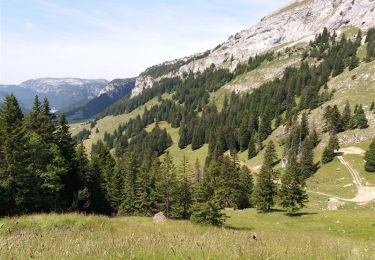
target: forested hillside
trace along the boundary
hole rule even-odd
[[[158,103],[121,125],[112,133],[104,133],[104,139],[93,145],[89,157],[86,153],[83,144],[74,142],[64,115],[56,119],[46,98],[41,103],[36,96],[32,111],[25,118],[14,95],[7,96],[0,113],[0,201],[2,216],[38,212],[56,212],[77,211],[91,213],[150,216],[162,210],[168,218],[189,219],[195,222],[222,225],[226,218],[223,208],[241,209],[254,207],[263,212],[269,212],[276,204],[293,214],[305,206],[308,200],[306,184],[321,165],[314,159],[314,148],[318,146],[323,136],[330,136],[322,154],[321,163],[326,164],[333,160],[340,145],[336,134],[352,129],[364,129],[370,126],[364,108],[375,111],[374,104],[356,104],[353,114],[349,101],[342,112],[336,105],[325,106],[326,102],[334,100],[336,93],[326,85],[329,81],[347,71],[353,70],[361,64],[374,60],[373,49],[375,40],[373,28],[364,35],[360,31],[352,37],[338,36],[325,30],[302,51],[302,60],[299,65],[286,68],[283,74],[248,93],[240,94],[233,93],[225,97],[220,109],[210,97],[223,86],[235,78],[277,58],[281,52],[271,52],[251,58],[248,62],[239,64],[234,72],[213,66],[201,73],[187,75],[183,78],[166,79],[135,97],[118,102],[106,111],[105,115],[128,113],[157,97]],[[178,147],[183,150],[189,145],[193,152],[208,144],[208,156],[192,162],[185,155],[177,164],[173,158],[176,154],[166,152],[173,144],[173,139],[168,131],[159,127],[159,122],[168,122],[172,129],[178,129]],[[249,160],[262,154],[262,164],[256,176],[237,156],[245,152]],[[309,112],[324,107],[324,120],[318,130],[309,119]],[[373,171],[373,143],[367,154],[366,171]],[[357,55],[359,48],[367,48],[366,56],[362,61]],[[275,130],[283,127],[283,132],[280,136],[274,137]],[[92,130],[100,131],[93,122]],[[154,129],[147,129],[152,124]],[[282,155],[277,151],[282,149]]]

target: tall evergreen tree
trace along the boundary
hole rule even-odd
[[[157,177],[156,184],[157,193],[158,199],[157,197],[159,207],[165,213],[166,217],[170,217],[173,209],[175,205],[176,192],[177,186],[176,173],[175,166],[172,159],[171,155],[167,152],[162,162],[160,172]]]
[[[314,163],[314,155],[313,148],[314,150],[313,144],[310,138],[308,137],[303,141],[301,146],[300,163],[300,167],[302,172],[304,176],[304,178],[307,178],[312,177],[316,170],[316,167]]]
[[[179,175],[177,187],[175,208],[173,210],[173,216],[176,218],[189,219],[191,214],[192,196],[191,179],[192,171],[188,161],[184,153],[184,155],[178,169],[178,177]]]
[[[309,200],[305,190],[305,177],[303,173],[299,164],[298,164],[296,156],[293,155],[290,159],[287,168],[281,179],[281,187],[279,193],[281,206],[286,209],[291,213],[294,213],[305,206],[305,203]]]
[[[67,168],[67,172],[62,178],[62,180],[64,187],[62,191],[62,197],[66,204],[67,209],[71,206],[78,192],[83,186],[82,180],[79,178],[78,173],[76,169],[75,154],[75,143],[71,136],[68,123],[66,119],[64,114],[60,114],[59,123],[55,136],[56,143],[59,147],[61,152],[62,157],[68,162]]]
[[[28,138],[23,121],[23,116],[17,100],[14,95],[10,95],[5,98],[4,104],[0,115],[2,143],[0,144],[0,148],[2,155],[2,159],[0,171],[0,183],[1,199],[0,197],[2,212],[4,214],[26,213],[33,208],[35,194],[34,194],[36,182],[35,177],[28,169],[28,165],[29,161],[28,156]]]
[[[365,159],[366,161],[365,165],[365,169],[367,172],[371,172],[371,173],[375,172],[375,138],[371,143],[369,149],[366,153]]]
[[[255,135],[254,132],[251,136],[251,138],[249,142],[248,149],[248,159],[254,158],[257,154],[257,150],[255,144]]]
[[[343,111],[342,118],[342,119],[345,129],[348,129],[349,127],[349,125],[351,117],[351,112],[350,105],[348,101],[347,100]]]
[[[72,209],[75,210],[83,211],[87,210],[90,197],[89,190],[88,190],[90,170],[90,163],[83,144],[82,142],[77,146],[75,156],[77,174],[78,174],[80,180],[82,181],[83,185],[79,191],[78,192],[76,197],[73,202]]]
[[[248,208],[253,206],[252,198],[253,188],[253,179],[252,175],[250,171],[246,166],[242,166],[240,172],[240,194],[238,203],[238,208],[241,209]]]
[[[199,184],[201,183],[203,179],[201,167],[200,163],[198,158],[197,158],[195,163],[194,170],[193,183],[194,184]]]
[[[120,207],[122,213],[129,214],[134,214],[136,210],[137,188],[137,178],[139,174],[139,170],[140,168],[139,163],[133,153],[126,153],[123,158],[124,162],[124,170],[123,174],[124,178],[124,186],[123,199],[122,203]]]
[[[263,212],[269,212],[274,205],[275,201],[275,197],[277,193],[277,188],[275,183],[276,177],[276,173],[273,168],[276,158],[276,153],[273,141],[270,141],[266,149],[262,166],[259,175],[258,173],[256,184],[254,188],[253,197],[253,202],[257,209]]]

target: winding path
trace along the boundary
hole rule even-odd
[[[362,183],[362,179],[359,174],[343,157],[343,155],[348,154],[353,154],[362,155],[365,153],[362,149],[355,147],[350,147],[348,148],[341,149],[338,151],[342,154],[337,157],[340,162],[348,169],[351,174],[353,178],[353,182],[356,186],[357,192],[356,196],[352,199],[346,199],[332,195],[320,192],[311,191],[309,192],[313,193],[334,198],[342,201],[353,202],[360,204],[366,204],[374,200],[375,200],[375,186],[367,186]]]

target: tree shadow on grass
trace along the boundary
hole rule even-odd
[[[226,229],[240,231],[251,231],[255,229],[252,227],[239,227],[228,225],[224,225],[225,230]]]
[[[319,213],[315,212],[296,212],[294,213],[287,213],[286,215],[290,217],[299,217],[311,215],[316,215]]]

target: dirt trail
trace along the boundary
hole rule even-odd
[[[366,152],[360,148],[356,147],[348,147],[338,150],[342,154],[337,157],[342,164],[348,169],[351,174],[353,178],[353,182],[356,186],[357,190],[357,195],[352,199],[346,199],[332,195],[320,192],[310,192],[317,194],[331,197],[339,200],[358,203],[359,204],[365,204],[375,200],[375,186],[368,186],[364,185],[359,173],[343,158],[343,155],[348,154],[353,154],[362,155]]]

